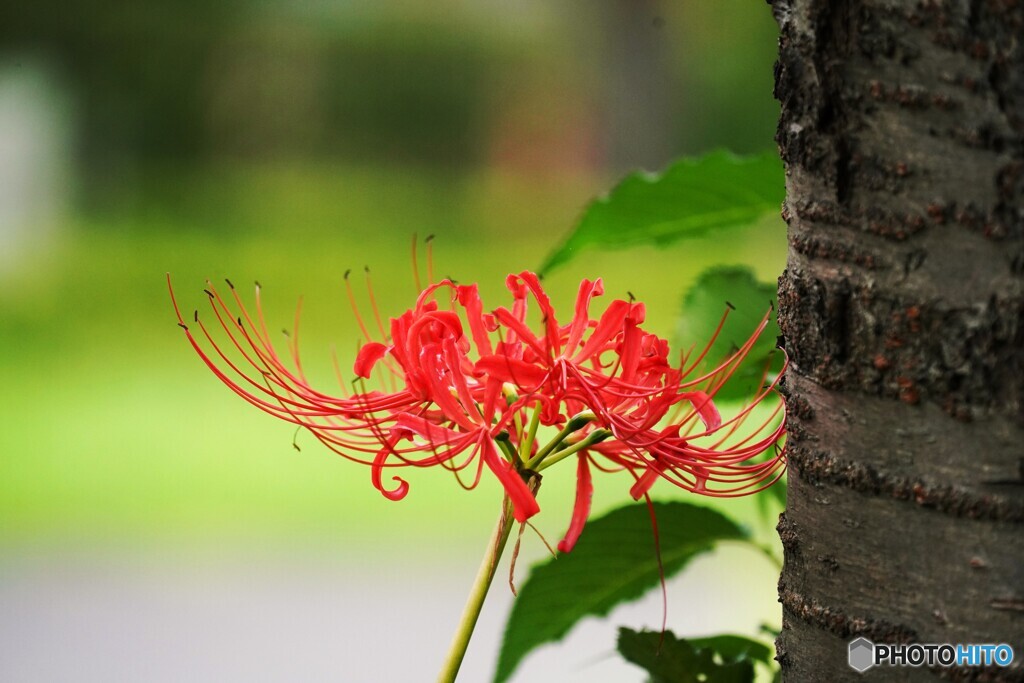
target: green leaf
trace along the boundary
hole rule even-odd
[[[728,634],[723,635],[686,639],[697,650],[710,649],[718,654],[725,661],[737,661],[744,658],[754,660],[771,665],[775,655],[773,648],[761,642],[746,637]]]
[[[495,677],[496,683],[506,681],[523,658],[536,646],[562,638],[583,616],[604,615],[618,604],[639,597],[660,582],[651,521],[645,505],[637,504],[620,508],[589,522],[573,551],[535,566],[519,592],[508,621]],[[748,540],[747,532],[730,519],[715,511],[686,502],[653,503],[658,523],[661,551],[665,576],[675,574],[697,555],[711,550],[716,542],[724,540]]]
[[[715,396],[719,399],[741,399],[753,397],[760,387],[769,359],[773,360],[773,370],[781,369],[782,353],[773,355],[780,332],[775,316],[776,288],[774,284],[758,282],[749,268],[737,266],[716,266],[703,272],[685,297],[677,331],[677,348],[687,349],[694,347],[698,354],[712,337],[725,311],[729,311],[725,323],[701,364],[695,370],[692,376],[697,377],[717,366],[747,341],[765,314],[771,309],[769,325],[761,335],[740,367]]]
[[[723,636],[688,640],[678,638],[669,631],[663,635],[658,632],[637,632],[627,628],[619,628],[618,651],[629,661],[646,670],[651,676],[652,683],[751,683],[754,679],[753,659],[748,653],[752,651],[770,657],[768,646],[737,636]],[[765,661],[757,656],[758,661]]]
[[[742,226],[751,223],[767,213],[778,213],[784,197],[784,171],[778,155],[774,152],[743,158],[724,151],[717,151],[698,158],[685,158],[675,162],[660,174],[637,172],[626,177],[607,195],[592,202],[564,243],[549,255],[540,270],[545,273],[577,256],[580,251],[590,247],[617,248],[642,244],[665,245],[683,238],[701,236],[713,230]]]

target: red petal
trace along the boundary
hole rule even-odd
[[[548,372],[543,368],[533,364],[500,355],[491,355],[480,358],[475,365],[476,372],[485,374],[492,378],[505,382],[510,382],[521,388],[534,389],[546,379]]]
[[[593,488],[588,456],[582,452],[578,454],[577,487],[576,498],[570,525],[563,539],[557,545],[559,552],[567,553],[571,551],[580,537],[590,512],[593,493]]]
[[[563,354],[567,357],[572,357],[583,335],[590,323],[589,314],[589,306],[593,297],[600,295],[604,293],[602,278],[598,279],[592,282],[585,278],[581,283],[576,300],[574,317],[570,325],[569,334]]]
[[[467,414],[466,409],[450,392],[452,385],[448,382],[443,380],[447,374],[441,354],[441,350],[437,344],[430,344],[423,347],[420,356],[420,363],[430,390],[430,397],[441,410],[447,419],[470,431],[476,426]]]
[[[602,315],[595,329],[580,351],[576,355],[574,359],[577,362],[583,362],[595,354],[599,354],[604,348],[607,343],[622,331],[622,326],[630,306],[627,302],[620,300],[614,300]]]
[[[508,276],[520,278],[533,294],[541,311],[542,317],[545,327],[548,348],[557,355],[559,351],[560,337],[559,328],[553,307],[548,296],[541,285],[538,276],[528,271],[523,271],[517,276]]]
[[[518,318],[515,313],[508,311],[505,307],[500,307],[493,312],[494,316],[499,323],[507,328],[512,332],[521,340],[533,348],[539,355],[543,357],[547,355],[545,350],[539,340],[524,322]]]
[[[382,482],[382,472],[386,458],[393,452],[394,446],[400,438],[396,435],[393,435],[379,452],[375,456],[371,471],[371,479],[374,486],[388,499],[394,501],[400,500],[405,497],[408,491],[409,487],[407,482],[398,477],[391,478],[398,483],[398,487],[390,491],[385,489]]]
[[[720,428],[722,422],[721,415],[714,404],[712,398],[704,392],[700,391],[681,393],[682,397],[690,401],[708,431]]]
[[[646,495],[660,475],[662,468],[658,463],[651,463],[643,474],[630,489],[630,495],[636,500],[638,500]]]
[[[457,294],[459,303],[463,306],[477,350],[480,355],[487,355],[493,352],[491,343],[483,313],[483,308],[477,285],[457,286]]]
[[[378,342],[370,342],[361,347],[354,365],[354,371],[358,377],[366,379],[370,377],[373,367],[387,352],[390,347]]]

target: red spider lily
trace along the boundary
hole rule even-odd
[[[194,335],[174,302],[179,323],[196,352],[223,383],[258,408],[307,430],[337,454],[370,466],[373,486],[392,501],[404,498],[410,486],[395,475],[393,489],[383,485],[384,468],[441,466],[453,472],[464,489],[476,487],[485,465],[501,483],[512,504],[515,519],[522,523],[540,510],[529,482],[536,473],[574,454],[577,461],[577,493],[572,519],[558,549],[569,552],[583,531],[593,494],[592,469],[629,472],[633,476],[632,496],[642,498],[659,477],[690,491],[712,496],[735,496],[760,490],[777,480],[784,470],[782,403],[752,431],[743,427],[756,406],[774,391],[774,380],[734,416],[723,422],[713,398],[741,363],[767,324],[767,316],[745,344],[715,370],[691,378],[715,339],[695,358],[682,356],[677,366],[670,363],[668,342],[643,330],[645,307],[633,301],[613,300],[597,318],[590,315],[592,300],[604,293],[601,280],[582,281],[571,321],[559,326],[552,304],[534,273],[524,272],[506,278],[513,304],[486,314],[476,286],[443,280],[423,288],[413,308],[390,320],[387,332],[373,304],[379,334],[375,340],[360,315],[345,276],[357,321],[366,339],[356,356],[352,390],[339,397],[314,390],[303,373],[297,346],[298,312],[289,346],[290,363],[283,362],[267,333],[257,284],[255,317],[249,313],[229,281],[232,305],[211,286],[205,292],[223,335],[219,343],[196,313],[193,318],[202,335]],[[553,440],[541,447],[536,437],[541,426],[560,429]],[[536,334],[527,321],[531,302],[538,307],[542,330]],[[375,374],[382,376],[381,389],[367,391],[366,382]]]

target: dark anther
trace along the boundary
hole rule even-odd
[[[178,325],[178,326],[187,331],[188,331],[189,328],[183,323],[179,322]]]
[[[431,234],[426,237],[424,241],[425,243],[429,243],[435,238],[435,234]]]
[[[632,292],[627,290],[627,294],[629,299],[631,303],[635,301],[637,299],[636,298]]]
[[[348,280],[349,277],[351,272],[351,269],[347,269],[344,274],[344,276],[343,276],[345,280]]]
[[[364,272],[367,274],[371,273],[368,265],[364,265]]]
[[[197,322],[198,322],[198,309],[194,310],[194,321]]]
[[[287,329],[282,329],[282,333],[287,337],[290,337],[289,333]]]
[[[214,294],[209,290],[207,289],[202,290],[208,295],[211,299],[214,298]]]
[[[259,281],[257,280],[255,280],[255,285],[257,288],[261,288],[261,285]]]
[[[785,339],[783,335],[778,335],[776,341],[776,348],[785,350]]]
[[[234,284],[229,280],[231,279],[225,278],[225,281],[231,289],[234,289]]]
[[[241,317],[239,316],[237,319],[237,323],[239,327],[241,327],[243,326]]]
[[[736,310],[736,308],[731,302],[727,301],[725,302],[728,308],[734,311]]]

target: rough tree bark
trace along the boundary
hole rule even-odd
[[[782,31],[775,89],[783,109],[777,138],[786,167],[789,259],[779,287],[780,321],[791,363],[784,385],[791,416],[789,504],[778,526],[786,557],[779,587],[784,619],[777,652],[785,681],[900,680],[1024,680],[1024,180],[1024,0],[776,0],[771,4]],[[876,668],[859,675],[847,666],[847,643],[860,634],[876,642],[1011,643],[1017,655],[1013,670]]]

